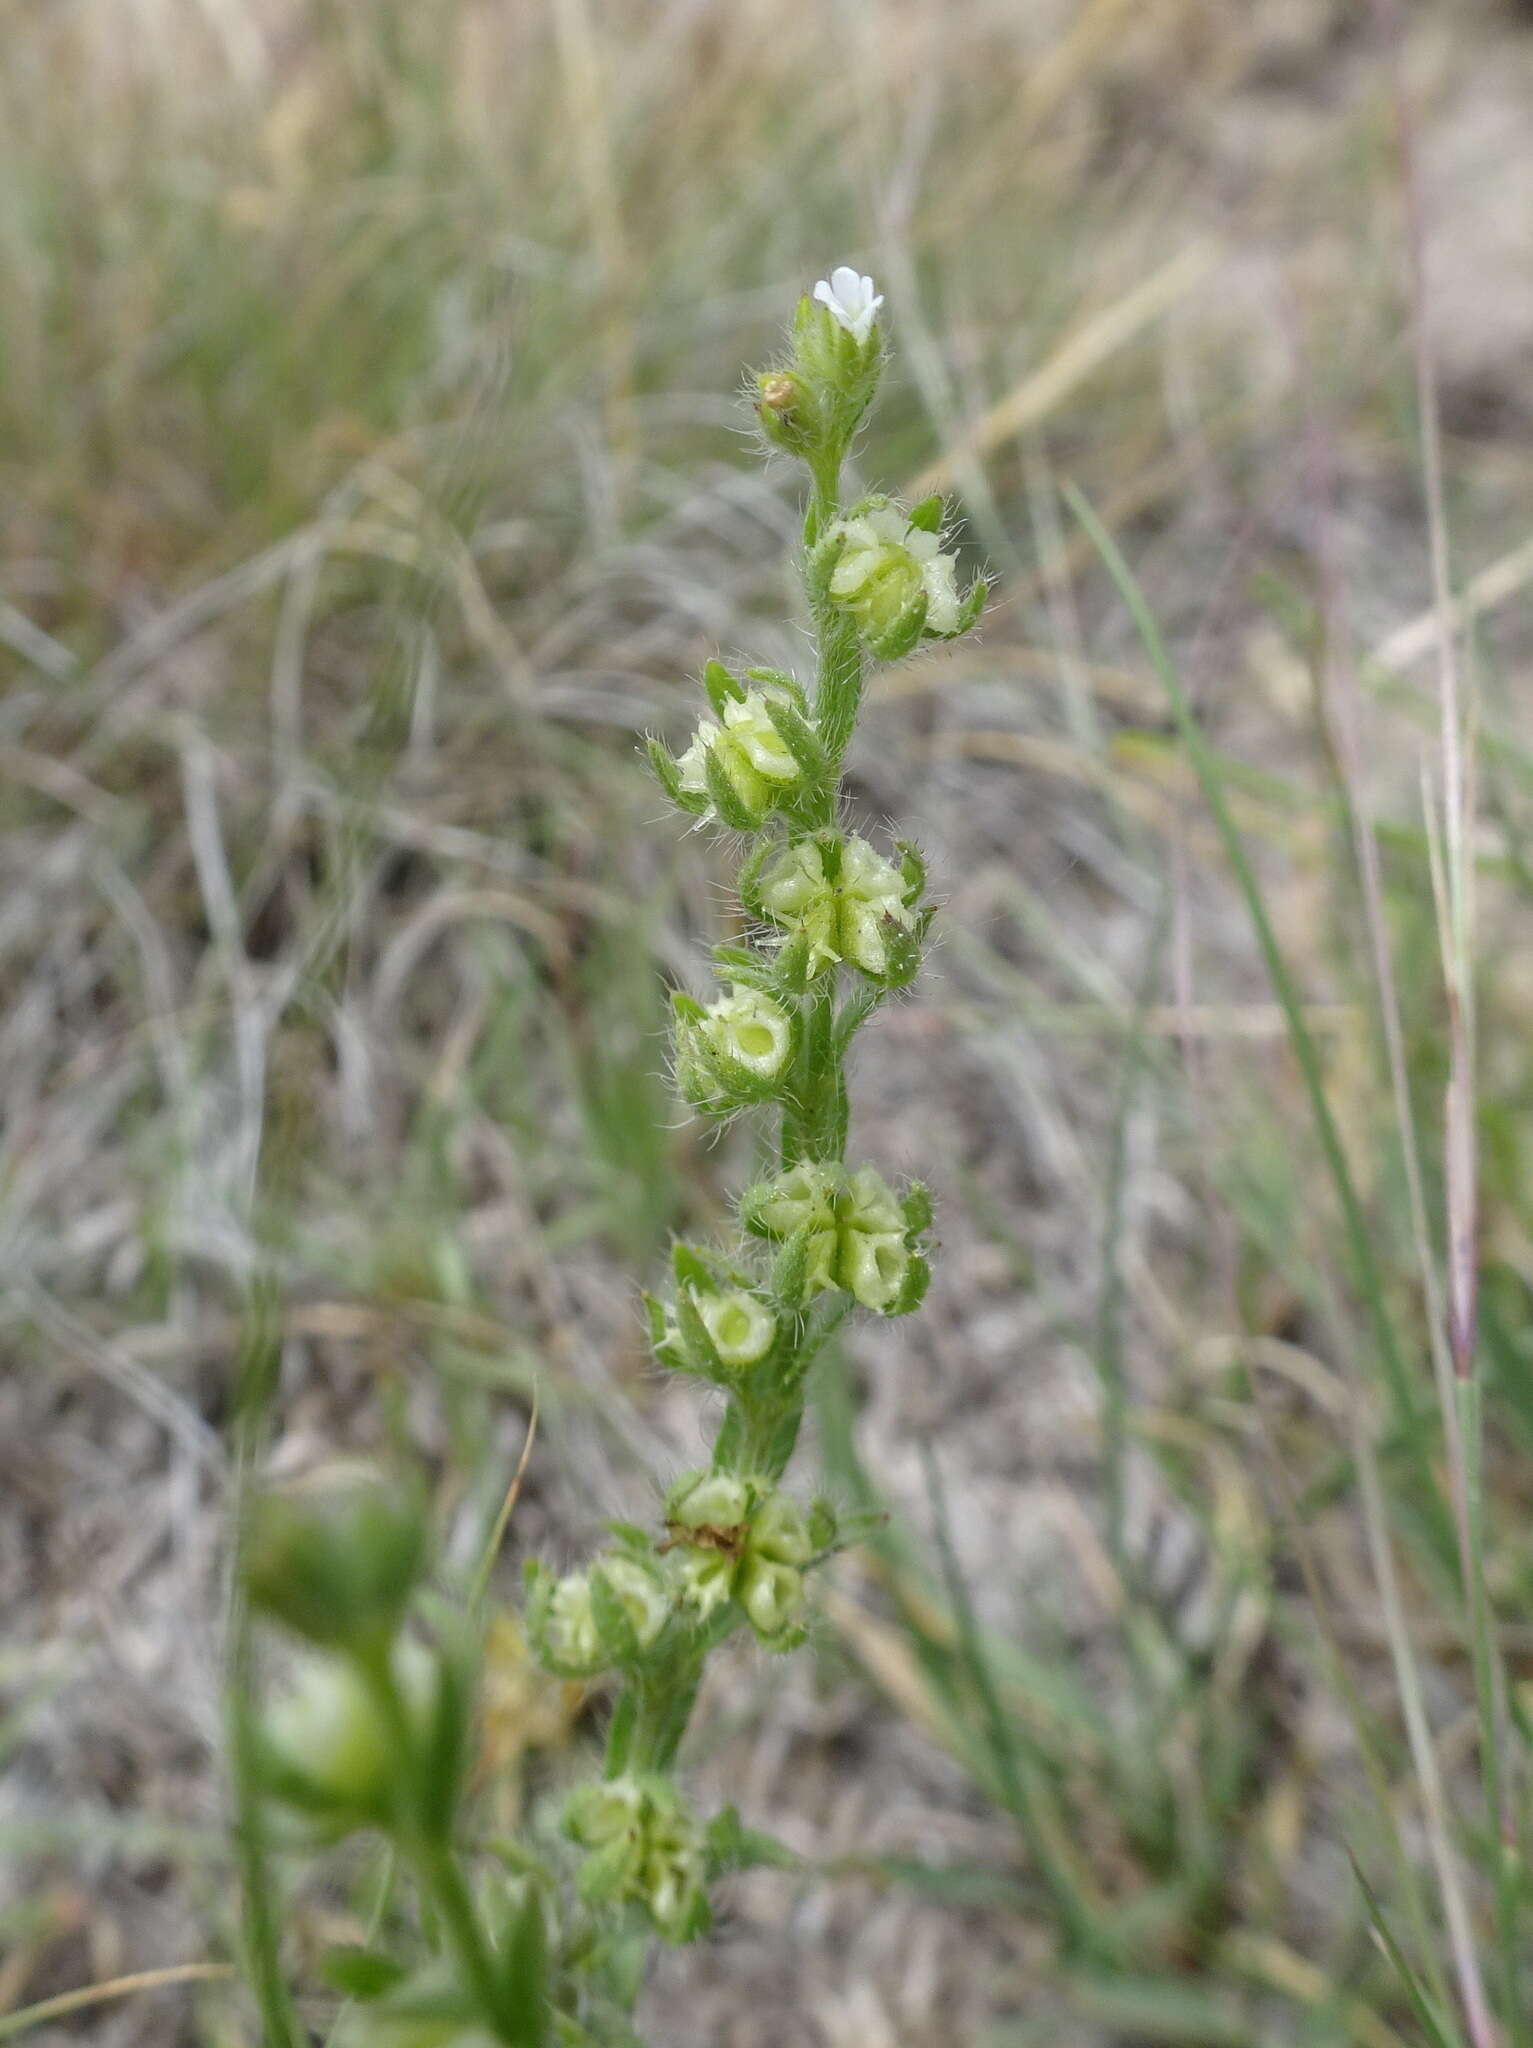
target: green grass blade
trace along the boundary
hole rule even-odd
[[[1349,1860],[1364,1896],[1372,1925],[1400,1981],[1401,1986],[1426,2036],[1430,2048],[1458,2048],[1458,2036],[1445,2031],[1444,2023],[1430,2002],[1388,1925],[1379,1902],[1357,1859],[1349,1852]]]
[[[1364,1300],[1399,1433],[1413,1467],[1413,1479],[1433,1551],[1442,1567],[1452,1570],[1457,1552],[1450,1520],[1432,1465],[1425,1425],[1394,1330],[1385,1295],[1384,1279],[1329,1102],[1319,1054],[1258,882],[1226,802],[1223,771],[1206,738],[1139,585],[1125,559],[1085,498],[1072,484],[1064,491],[1130,612],[1143,645],[1163,687],[1248,914],[1289,1035],[1328,1172],[1336,1192],[1356,1283]]]

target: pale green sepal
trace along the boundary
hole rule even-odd
[[[830,759],[814,728],[793,704],[784,700],[768,699],[766,705],[767,714],[778,735],[801,769],[806,779],[812,783],[822,782],[830,771]]]
[[[757,812],[745,802],[724,767],[715,748],[709,747],[703,752],[703,771],[709,799],[722,822],[733,830],[753,832],[759,830],[768,814],[768,809]]]
[[[645,745],[652,768],[672,802],[691,815],[702,815],[708,808],[707,798],[700,793],[686,790],[682,785],[679,768],[675,759],[657,739],[647,736]]]
[[[710,659],[704,666],[702,678],[704,688],[716,716],[722,721],[728,703],[745,701],[746,692],[721,661]]]

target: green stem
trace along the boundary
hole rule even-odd
[[[1066,484],[1065,494],[1123,599],[1161,684],[1246,909],[1284,1020],[1317,1137],[1340,1207],[1343,1238],[1371,1326],[1399,1437],[1413,1468],[1410,1494],[1438,1567],[1447,1572],[1454,1556],[1455,1539],[1430,1456],[1424,1416],[1394,1329],[1382,1270],[1329,1099],[1321,1058],[1302,1002],[1267,910],[1265,898],[1224,796],[1224,778],[1141,589],[1115,543],[1081,492]]]
[[[419,1839],[409,1845],[410,1858],[423,1892],[439,1914],[450,1944],[484,2016],[500,2038],[510,2039],[500,2025],[499,1992],[491,1959],[461,1867],[449,1843],[438,1837]]]
[[[407,1793],[398,1815],[400,1846],[414,1871],[422,1893],[436,1911],[460,1967],[483,2016],[500,2038],[507,2038],[499,2019],[499,1992],[492,1959],[466,1881],[450,1841],[434,1828],[423,1825],[409,1797],[419,1766],[415,1734],[393,1673],[390,1642],[384,1641],[358,1652],[357,1660],[396,1746],[401,1783]]]
[[[243,1906],[243,1946],[260,2016],[262,2038],[269,2048],[297,2048],[304,2039],[283,1975],[280,1957],[280,1895],[271,1879],[254,1710],[250,1625],[245,1603],[239,1598],[232,1613],[228,1703],[235,1822],[234,1835]]]
[[[846,1100],[841,1060],[836,1047],[835,981],[829,977],[808,999],[798,1066],[796,1106],[784,1114],[780,1163],[784,1168],[802,1160],[837,1161],[845,1150]]]
[[[1529,2020],[1520,1993],[1518,1888],[1513,1863],[1513,1844],[1507,1841],[1500,1754],[1502,1718],[1493,1645],[1494,1625],[1484,1568],[1485,1538],[1482,1401],[1479,1381],[1472,1373],[1457,1380],[1457,1413],[1464,1466],[1465,1513],[1473,1664],[1478,1708],[1483,1785],[1488,1820],[1495,1885],[1498,1948],[1502,1967],[1505,2019],[1514,2048],[1527,2048],[1530,2039]]]
[[[847,615],[822,606],[818,623],[820,651],[815,705],[816,727],[832,763],[829,785],[833,807],[842,758],[852,736],[858,714],[863,683],[863,655],[854,620]]]
[[[671,1769],[688,1726],[708,1655],[737,1627],[739,1612],[726,1605],[668,1665],[629,1679],[614,1719],[625,1723],[626,1770],[660,1772]]]
[[[816,461],[810,460],[811,492],[805,515],[804,540],[806,549],[814,547],[839,512],[839,481],[845,450],[838,445]]]
[[[282,1896],[270,1866],[254,1690],[255,1678],[251,1618],[243,1587],[251,1480],[276,1386],[281,1356],[281,1313],[275,1284],[263,1268],[251,1286],[242,1325],[239,1362],[236,1472],[232,1514],[235,1556],[234,1588],[229,1609],[227,1697],[236,1857],[241,1889],[242,1941],[267,2048],[298,2048],[308,2037],[299,2022],[283,1973],[280,1953]]]

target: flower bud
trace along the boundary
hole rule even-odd
[[[961,599],[956,586],[956,555],[942,550],[940,534],[930,522],[929,503],[917,508],[914,520],[888,498],[872,497],[830,527],[816,549],[812,572],[828,600],[854,618],[861,638],[877,659],[894,660],[910,652],[921,638],[954,638],[968,630],[977,618],[987,590],[980,581]]]
[[[845,442],[872,396],[880,369],[881,339],[876,319],[884,298],[873,290],[873,280],[844,265],[816,284],[812,296],[800,300],[793,323],[794,366],[804,383],[820,398],[829,425]]]
[[[801,378],[788,369],[776,369],[758,374],[756,380],[758,421],[766,437],[777,446],[793,454],[810,455],[816,450],[824,435],[824,424],[819,406]]]
[[[733,984],[729,993],[703,1008],[682,997],[674,998],[677,1081],[680,1092],[695,1107],[722,1116],[751,1102],[771,1099],[790,1061],[794,1047],[794,1019],[782,1005],[754,987]]]
[[[923,930],[920,915],[907,900],[908,887],[903,875],[862,837],[819,834],[791,844],[764,870],[753,888],[763,913],[784,931],[782,958],[806,982],[843,961],[875,980],[899,982],[909,978],[903,951]]]
[[[271,1494],[256,1502],[244,1559],[246,1585],[253,1605],[297,1634],[321,1645],[359,1644],[387,1638],[399,1624],[424,1562],[424,1522],[413,1487],[386,1484],[380,1475],[353,1476],[322,1494]]]
[[[668,1780],[652,1775],[632,1775],[579,1788],[566,1803],[563,1828],[572,1839],[590,1851],[577,1882],[588,1903],[631,1902],[643,1906],[662,1939],[684,1943],[706,1929],[710,1918],[704,1890],[707,1863],[705,1834],[690,1807]]]

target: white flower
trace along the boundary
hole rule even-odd
[[[827,308],[833,319],[861,345],[866,343],[879,309],[884,302],[882,294],[875,294],[872,277],[859,275],[852,267],[842,265],[833,270],[829,281],[821,279],[814,287],[813,298]]]

